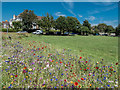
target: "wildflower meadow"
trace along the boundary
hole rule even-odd
[[[66,49],[66,48],[59,50],[57,49],[53,46],[49,44],[42,41],[29,40],[25,40],[24,37],[25,37],[29,38],[31,34],[23,35],[25,34],[10,34],[12,38],[12,40],[8,39],[7,33],[3,33],[2,38],[2,64],[1,62],[2,68],[2,88],[118,88],[118,62],[112,63],[108,65],[109,64],[104,63],[104,59],[101,59],[97,61],[92,62],[94,61],[89,57],[87,58],[81,55],[77,55],[73,53],[71,49]]]

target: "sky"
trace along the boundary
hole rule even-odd
[[[42,16],[46,15],[47,12],[53,16],[54,18],[55,19],[59,17],[60,16],[66,16],[64,17],[71,16],[75,17],[80,21],[81,25],[86,18],[89,22],[90,22],[92,26],[101,23],[106,23],[108,25],[113,25],[111,26],[116,27],[118,24],[118,2],[109,2],[111,0],[106,0],[107,2],[74,2],[71,0],[69,0],[70,2],[65,2],[68,0],[64,0],[64,2],[5,2],[5,0],[2,3],[2,21],[8,20],[8,21],[12,18],[14,14],[17,15],[18,15],[26,9],[31,10],[33,10],[36,15],[38,16]],[[97,0],[99,1],[101,0]]]

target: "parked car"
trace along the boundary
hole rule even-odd
[[[19,31],[16,33],[27,33],[27,31]]]
[[[35,30],[37,31],[33,32],[33,34],[38,34],[36,35],[40,34],[43,34],[43,31],[41,30]]]

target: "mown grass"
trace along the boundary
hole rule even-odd
[[[108,63],[119,61],[118,60],[118,37],[114,37],[98,36],[42,36],[32,35],[32,37],[26,38],[26,40],[30,40],[41,41],[48,43],[55,47],[57,49],[64,49],[64,48],[68,49],[68,48],[72,50],[72,53],[74,53],[78,55],[81,55],[85,57],[90,57],[95,60],[98,61],[102,59],[106,60],[104,61]]]

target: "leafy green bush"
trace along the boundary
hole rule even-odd
[[[8,30],[8,32],[15,32],[23,30],[21,29],[16,30],[11,28],[9,29]],[[7,28],[2,28],[2,32],[7,32],[7,29]]]

